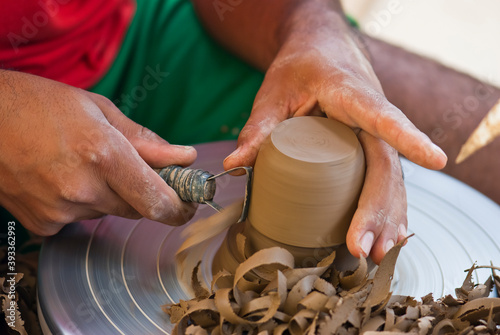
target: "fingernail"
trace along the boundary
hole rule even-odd
[[[444,152],[440,147],[433,143],[432,142],[432,147],[435,153],[446,158],[447,158],[447,156]]]
[[[395,244],[393,240],[391,239],[387,241],[384,248],[384,253],[387,253]]]
[[[188,151],[193,151],[196,149],[192,146],[177,145],[173,145],[174,147]]]
[[[223,163],[225,163],[228,159],[232,159],[238,155],[240,151],[241,147],[239,147],[228,156],[224,159]]]
[[[398,235],[399,239],[402,239],[407,237],[407,229],[405,225],[404,224],[400,224],[398,228]]]
[[[362,255],[365,259],[370,253],[371,249],[373,245],[374,237],[374,233],[370,231],[367,231],[361,239],[360,243],[361,245]]]

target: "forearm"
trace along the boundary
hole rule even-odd
[[[450,159],[444,171],[476,188],[500,203],[500,184],[491,180],[498,180],[500,160],[500,141],[497,140],[471,157],[463,163],[458,165],[454,161],[461,146],[488,111],[500,97],[500,89],[483,83],[467,75],[441,65],[434,61],[411,53],[381,41],[366,37],[365,39],[372,57],[372,64],[388,99],[403,111],[411,121],[445,151]]]
[[[250,118],[239,134],[237,150],[225,159],[224,167],[228,169],[238,166],[254,164],[260,146],[274,128],[282,121],[292,117],[308,115],[323,115],[364,131],[369,139],[363,143],[364,150],[372,153],[379,152],[375,160],[370,160],[370,172],[363,188],[363,197],[366,201],[360,202],[348,239],[349,250],[356,256],[369,254],[379,262],[386,250],[404,237],[406,229],[406,203],[396,150],[403,153],[412,161],[427,168],[440,169],[445,165],[447,159],[443,152],[436,146],[408,120],[400,110],[387,101],[358,34],[347,24],[338,1],[320,0],[248,0],[244,1],[230,0],[210,2],[201,0],[194,0],[202,22],[210,32],[222,45],[260,69],[266,71],[266,75],[254,102]],[[214,5],[227,5],[225,12],[217,12]],[[397,169],[387,169],[395,165]],[[373,151],[377,147],[382,150]]]
[[[317,33],[319,29],[331,33],[331,29],[340,29],[349,30],[343,18],[342,9],[339,1],[317,0],[302,1],[298,0],[255,0],[251,1],[245,0],[220,0],[216,1],[192,0],[198,16],[210,34],[220,43],[229,50],[259,69],[264,71],[268,68],[283,44],[293,33],[293,39],[308,36],[313,32]]]

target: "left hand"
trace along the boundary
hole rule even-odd
[[[279,122],[291,117],[309,115],[324,115],[337,120],[353,128],[361,128],[360,140],[364,148],[367,162],[367,173],[358,208],[347,236],[347,244],[351,253],[357,257],[370,255],[377,264],[389,248],[406,236],[406,197],[397,150],[414,162],[427,168],[440,169],[446,164],[446,155],[412,124],[400,110],[388,102],[369,62],[353,39],[349,29],[340,17],[333,17],[324,23],[324,29],[299,29],[289,34],[267,72],[263,83],[256,97],[250,118],[240,134],[236,151],[226,158],[224,165],[225,169],[243,165],[253,165],[261,144]]]
[[[396,150],[383,141],[361,130],[357,137],[364,149],[366,164],[366,171],[365,180],[358,203],[358,207],[352,220],[347,236],[347,245],[351,253],[357,257],[362,256],[366,258],[369,254],[372,260],[378,264],[390,248],[405,238],[407,230],[407,209],[406,194],[400,161]]]

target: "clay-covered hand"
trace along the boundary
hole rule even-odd
[[[376,262],[380,261],[389,246],[399,240],[406,233],[406,198],[397,154],[397,150],[413,162],[427,168],[442,169],[446,163],[446,155],[409,121],[403,113],[385,98],[381,86],[359,41],[348,26],[339,11],[325,5],[325,1],[319,1],[302,2],[297,12],[291,11],[286,27],[281,29],[282,43],[266,74],[264,81],[256,97],[251,115],[246,125],[240,133],[237,150],[225,160],[224,167],[228,169],[240,165],[252,165],[262,142],[279,122],[291,117],[307,115],[324,115],[342,122],[353,128],[360,128],[365,132],[360,136],[367,158],[367,168],[366,183],[348,237],[348,248],[355,257],[370,253]]]
[[[175,193],[150,167],[162,167],[172,164],[187,165],[193,162],[196,156],[195,148],[170,145],[152,132],[131,121],[116,108],[112,102],[101,96],[46,79],[22,73],[1,70],[0,78],[0,204],[8,210],[27,228],[37,234],[50,235],[59,231],[66,223],[111,214],[130,218],[145,217],[173,225],[179,225],[187,221],[194,214],[195,206],[182,202]]]
[[[366,163],[366,171],[365,180],[358,203],[358,207],[351,222],[346,241],[349,251],[356,257],[362,256],[366,258],[368,254],[377,265],[389,249],[407,236],[407,209],[406,194],[400,161],[396,150],[383,141],[364,131],[359,131],[358,138],[364,150]]]
[[[339,13],[326,10],[308,20],[307,11],[301,12],[302,16],[286,36],[279,51],[267,71],[262,85],[256,97],[250,118],[239,135],[237,151],[227,158],[225,167],[229,168],[238,164],[253,164],[261,143],[278,123],[290,117],[315,114],[328,116],[355,128],[361,128],[372,135],[385,141],[413,162],[430,169],[442,169],[448,160],[442,150],[412,124],[402,112],[385,98],[380,84],[358,40]],[[313,20],[314,24],[306,25]]]

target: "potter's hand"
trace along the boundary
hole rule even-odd
[[[349,29],[337,13],[332,11],[330,21],[324,13],[310,19],[321,21],[321,29],[297,29],[289,34],[269,68],[262,85],[256,97],[250,118],[240,133],[237,150],[225,160],[225,168],[253,164],[261,143],[278,123],[290,117],[314,114],[328,116],[354,128],[360,128],[372,135],[385,141],[410,160],[426,168],[435,169],[443,169],[447,159],[443,151],[431,142],[429,138],[412,124],[401,111],[387,100],[368,60],[355,42]],[[296,23],[299,27],[307,20]]]
[[[279,122],[294,116],[323,113],[354,128],[360,128],[372,135],[385,141],[412,161],[427,168],[442,169],[446,163],[446,155],[412,124],[400,110],[387,101],[360,41],[345,21],[339,0],[303,0],[245,1],[219,0],[216,6],[211,1],[193,0],[197,12],[206,28],[219,42],[244,59],[262,70],[267,70],[264,81],[256,97],[250,118],[239,136],[237,151],[226,159],[225,168],[253,164],[261,143]]]
[[[363,147],[367,166],[365,180],[356,211],[347,235],[347,245],[350,252],[357,257],[370,255],[371,259],[378,264],[389,249],[406,237],[407,227],[407,211],[406,194],[400,161],[396,150],[383,141],[361,130],[358,137]]]
[[[0,204],[12,213],[26,228],[40,235],[50,235],[59,231],[64,224],[77,220],[98,217],[104,214],[112,214],[132,218],[141,216],[174,225],[183,224],[193,215],[194,207],[181,201],[174,192],[149,166],[162,167],[172,164],[188,165],[195,159],[196,153],[193,148],[170,145],[155,134],[131,121],[104,97],[39,77],[11,71],[0,71]]]
[[[258,35],[258,31],[248,32],[246,41],[259,38],[263,49],[270,46],[268,54],[241,42],[237,44],[234,31],[245,31],[243,27],[251,12],[257,17],[258,9],[254,9],[250,3],[243,2],[234,12],[228,13],[222,23],[212,22],[214,35],[224,43],[225,33],[233,43],[225,44],[251,62],[251,54],[256,60],[255,65],[267,70],[264,81],[256,97],[251,115],[239,137],[237,150],[225,160],[224,165],[226,169],[241,165],[252,165],[262,142],[279,122],[291,117],[306,115],[325,115],[340,121],[354,128],[361,128],[365,133],[361,137],[367,156],[367,171],[366,182],[348,238],[348,247],[355,257],[370,253],[376,262],[380,261],[389,246],[400,239],[406,232],[406,199],[396,150],[417,164],[433,169],[441,169],[446,163],[446,155],[411,123],[400,110],[387,101],[361,44],[343,19],[340,7],[335,1],[312,0],[308,1],[296,1],[290,0],[273,2],[265,9],[271,11],[282,5],[286,10],[274,12],[282,20],[280,25],[270,20],[267,27],[275,28],[274,40]],[[239,16],[237,29],[218,29],[223,25]],[[260,21],[273,16],[262,10]],[[274,55],[272,47],[276,47]]]
[[[370,159],[364,192],[349,238],[350,251],[356,256],[361,255],[361,239],[366,231],[371,230],[374,234],[371,254],[379,261],[389,239],[398,236],[398,225],[406,223],[406,219],[400,209],[406,207],[400,172],[391,167],[397,164],[395,151],[391,152],[383,140],[414,162],[428,168],[439,169],[445,166],[447,158],[444,153],[410,122],[400,110],[387,101],[371,66],[358,41],[345,21],[339,0],[307,0],[241,1],[219,0],[217,7],[209,1],[193,0],[197,12],[208,31],[222,44],[236,54],[262,70],[267,70],[264,81],[256,97],[251,115],[239,137],[237,150],[224,161],[225,169],[254,163],[260,145],[278,123],[293,116],[322,114],[340,121],[354,128],[360,128],[367,133],[367,139],[363,139],[365,151],[387,152],[379,158]],[[381,201],[369,198],[378,182],[377,178],[388,182],[377,196]],[[368,134],[374,138],[368,140]],[[394,195],[389,193],[397,189]],[[398,208],[393,213],[391,208]],[[388,165],[392,168],[384,170]]]

